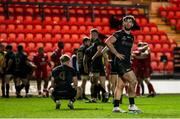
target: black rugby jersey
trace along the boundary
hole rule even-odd
[[[66,89],[70,87],[74,76],[76,76],[76,72],[73,68],[66,65],[61,65],[56,67],[55,67],[52,72],[52,77],[54,77],[55,81],[55,89],[57,90]],[[62,86],[63,84],[63,88]]]
[[[132,45],[133,47],[134,38],[132,34],[128,34],[123,30],[121,30],[116,32],[112,35],[117,39],[116,42],[115,41],[114,46],[118,53],[119,52],[121,54],[125,55],[125,59],[121,61],[123,62],[130,63],[131,51]]]

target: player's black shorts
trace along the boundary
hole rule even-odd
[[[105,76],[105,73],[104,66],[99,66],[99,67],[92,69],[92,73],[100,73],[100,76]]]
[[[77,93],[77,92],[73,87],[69,87],[69,89],[63,90],[57,90],[55,89],[52,93],[52,97],[54,101],[61,99],[74,99]]]
[[[27,78],[27,74],[29,74],[25,71],[21,70],[19,71],[15,71],[14,74],[15,77],[23,78]]]
[[[126,62],[120,61],[115,61],[114,65],[116,68],[117,73],[120,77],[124,75],[126,73],[132,70],[131,68],[131,64]]]
[[[111,64],[110,73],[113,74],[117,74],[117,69],[115,68],[118,68],[114,65],[114,61],[112,61]]]
[[[80,76],[81,75],[87,75],[89,74],[84,71],[84,67],[79,67]]]

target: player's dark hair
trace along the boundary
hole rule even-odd
[[[84,37],[83,39],[83,43],[88,42],[86,41],[90,41],[90,38],[88,37]]]
[[[60,59],[61,62],[64,63],[70,60],[70,57],[66,54],[65,54],[61,56]]]
[[[23,46],[22,45],[18,45],[17,50],[20,51],[18,52],[23,51]]]
[[[8,50],[12,50],[12,45],[8,44],[10,45],[7,45],[5,49]]]
[[[90,31],[91,33],[94,32],[99,33],[97,29],[96,28],[92,28]]]
[[[64,43],[62,41],[58,41],[58,47],[62,49],[64,48]]]

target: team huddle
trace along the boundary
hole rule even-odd
[[[68,107],[71,109],[75,109],[73,103],[78,99],[85,99],[89,103],[96,103],[98,99],[105,103],[107,103],[111,94],[113,97],[113,112],[118,112],[125,113],[126,111],[120,108],[122,101],[122,96],[124,88],[126,89],[126,92],[129,98],[129,105],[128,110],[135,113],[139,113],[143,112],[135,105],[135,97],[140,95],[140,86],[142,89],[142,96],[144,93],[144,89],[143,80],[146,83],[149,91],[149,97],[154,97],[156,94],[154,89],[150,81],[150,75],[152,71],[150,64],[150,49],[147,43],[143,42],[138,42],[137,48],[133,48],[134,41],[134,37],[131,33],[131,30],[139,30],[139,27],[136,22],[134,17],[130,15],[126,15],[121,21],[122,29],[116,32],[107,38],[100,38],[98,29],[91,29],[90,33],[90,37],[83,37],[83,43],[79,49],[74,49],[72,57],[68,56],[69,55],[63,53],[63,42],[58,42],[58,49],[53,52],[51,56],[52,65],[47,56],[44,52],[43,47],[40,47],[37,54],[33,58],[32,64],[28,59],[27,56],[23,51],[23,46],[18,46],[18,51],[15,55],[12,51],[12,46],[8,45],[6,48],[7,53],[3,54],[2,50],[4,46],[0,45],[0,51],[1,55],[5,55],[4,58],[5,63],[1,63],[1,69],[0,75],[4,77],[2,81],[2,97],[9,97],[9,83],[13,75],[15,84],[16,92],[17,97],[22,97],[20,94],[21,90],[25,87],[26,94],[28,94],[30,85],[29,78],[35,70],[35,75],[37,79],[37,84],[38,94],[41,95],[41,80],[44,79],[43,94],[48,97],[50,91],[53,100],[56,104],[56,109],[60,109],[61,105],[61,99],[69,99]],[[91,93],[91,99],[88,99],[85,93],[86,91],[86,83],[89,79],[91,83],[90,91]],[[51,73],[49,78],[48,78],[47,66],[51,67],[52,69]],[[78,80],[82,80],[81,86],[78,86]],[[51,85],[48,87],[49,79],[51,79]],[[108,80],[108,86],[104,83]]]

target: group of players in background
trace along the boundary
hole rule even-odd
[[[147,85],[149,93],[148,97],[154,97],[156,94],[153,86],[150,81],[150,75],[152,71],[150,63],[150,49],[147,43],[143,42],[139,42],[137,45],[137,48],[133,48],[134,38],[132,34],[131,35],[131,30],[138,30],[139,28],[133,16],[129,15],[122,18],[120,25],[123,30],[119,30],[109,37],[101,37],[99,32],[96,28],[91,29],[89,37],[83,37],[83,43],[79,49],[74,49],[73,55],[71,57],[66,54],[65,55],[63,51],[64,45],[62,41],[58,42],[58,48],[53,52],[51,56],[51,60],[48,60],[48,56],[44,51],[43,47],[39,47],[37,52],[34,56],[32,61],[28,60],[28,57],[24,51],[22,46],[20,44],[17,48],[17,52],[15,54],[11,45],[4,46],[0,43],[0,73],[1,83],[2,97],[9,98],[9,87],[11,79],[13,79],[15,86],[17,98],[21,98],[21,91],[25,86],[26,97],[28,97],[30,83],[33,73],[37,81],[37,88],[39,96],[44,96],[48,97],[50,91],[52,99],[56,102],[56,109],[59,109],[61,104],[60,99],[65,98],[70,99],[68,106],[71,110],[74,108],[73,104],[76,99],[84,99],[91,103],[96,103],[98,99],[104,102],[108,102],[109,96],[113,95],[113,103],[114,105],[113,112],[127,112],[118,107],[122,102],[122,96],[124,88],[125,87],[126,94],[129,96],[129,111],[142,112],[135,104],[134,98],[144,94],[144,89],[143,80]],[[88,80],[92,83],[90,88],[91,94],[91,99],[88,98],[85,93],[86,91],[86,83]],[[48,65],[53,71],[48,76]],[[78,79],[82,81],[81,86],[78,87]],[[44,79],[43,91],[41,88],[41,83]],[[51,84],[48,88],[49,80],[51,80]],[[105,84],[106,80],[108,80],[108,85]],[[142,90],[142,93],[140,93],[140,86]]]

